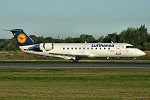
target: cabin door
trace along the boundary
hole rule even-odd
[[[117,46],[116,51],[116,55],[121,55],[121,51],[120,46]]]

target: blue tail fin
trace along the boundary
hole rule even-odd
[[[33,40],[31,39],[29,39],[31,38],[27,36],[22,29],[11,29],[13,30],[8,30],[12,32],[20,47],[21,46],[30,45],[34,44]]]

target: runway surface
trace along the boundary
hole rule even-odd
[[[82,62],[74,63],[62,61],[0,61],[0,66],[1,70],[3,68],[20,68],[35,69],[33,68],[42,69],[150,69],[150,62],[138,62],[134,63],[130,62]]]

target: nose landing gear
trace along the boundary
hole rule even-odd
[[[136,61],[135,62],[136,58],[133,58],[133,61],[131,62],[135,63]]]

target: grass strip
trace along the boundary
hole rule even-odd
[[[93,99],[91,100],[96,99],[94,100],[101,99],[149,99],[150,97],[150,70],[140,69],[0,69],[0,99],[3,100],[10,100],[22,99],[20,100],[29,99],[54,99],[58,100],[63,99],[76,99],[74,100],[83,99]]]

